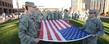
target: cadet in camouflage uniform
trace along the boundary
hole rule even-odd
[[[58,19],[58,12],[56,10],[54,13],[54,17],[57,21]]]
[[[47,19],[50,20],[51,20],[52,13],[50,12],[52,11],[47,11]]]
[[[62,13],[60,12],[58,12],[58,18],[61,19],[62,19]]]
[[[43,14],[42,20],[46,20],[47,18],[47,12],[45,10],[41,13]]]
[[[98,17],[97,19],[97,14],[98,14],[96,10],[92,9],[89,11],[89,17],[86,22],[82,29],[82,30],[92,34],[92,36],[84,40],[83,39],[83,44],[97,44],[97,38],[102,35],[104,34],[104,29],[101,21]]]
[[[27,12],[26,10],[25,14],[20,17],[19,28],[20,29],[19,32],[19,36],[21,44],[37,44],[39,41],[39,30],[40,32],[39,23],[39,13],[38,15],[35,11],[35,8],[33,7],[35,7],[33,2],[25,2]]]
[[[64,11],[64,20],[69,21],[69,20],[68,14],[69,16],[68,11],[66,8]]]

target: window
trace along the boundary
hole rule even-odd
[[[2,5],[0,0],[0,7]]]
[[[2,2],[2,6],[4,6],[4,2]]]

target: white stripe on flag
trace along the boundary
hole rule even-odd
[[[59,30],[62,29],[56,22],[54,19],[53,21],[56,25]]]
[[[44,21],[42,21],[43,27],[43,40],[48,40],[47,32]]]
[[[46,19],[47,26],[52,36],[51,36],[54,41],[57,41],[57,39],[54,33],[53,32],[52,27],[51,29],[50,25]]]
[[[60,25],[64,28],[68,28],[66,26],[62,24],[59,20],[56,20],[59,24]]]
[[[61,21],[66,25],[69,27],[71,27],[71,25],[70,25],[64,21],[60,19],[60,21]]]
[[[53,23],[50,19],[50,23],[55,31],[61,39],[62,41],[66,41],[59,31],[57,29],[53,24]]]

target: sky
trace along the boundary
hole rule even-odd
[[[45,8],[64,8],[62,7],[67,8],[71,6],[71,0],[18,0],[18,1],[20,9],[22,6],[23,5],[25,5],[25,2],[29,1],[30,2],[34,2],[36,6],[43,6]],[[17,0],[14,0],[13,1],[13,7],[16,8],[17,8],[17,6],[16,2]]]

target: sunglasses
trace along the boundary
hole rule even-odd
[[[89,14],[96,14],[96,12],[89,12]]]

